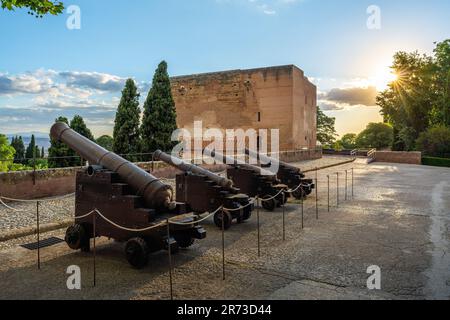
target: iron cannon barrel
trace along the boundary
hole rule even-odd
[[[123,180],[137,191],[138,195],[142,196],[145,204],[151,208],[166,208],[173,209],[176,203],[172,201],[173,197],[173,191],[171,187],[132,163],[128,161],[116,154],[105,149],[71,129],[66,123],[58,122],[52,126],[50,134],[53,139],[63,142],[76,152],[83,158],[89,161],[90,165],[99,165],[107,169],[118,173]]]
[[[277,162],[280,167],[283,167],[287,169],[298,171],[300,171],[300,169],[283,161],[265,155],[246,148],[245,151],[246,154],[251,157],[257,159],[261,162],[261,161],[265,164],[277,164]]]
[[[164,162],[170,165],[175,167],[184,172],[190,172],[208,177],[208,178],[224,188],[231,189],[233,185],[232,181],[226,178],[220,176],[210,171],[195,165],[188,163],[180,158],[174,157],[168,154],[161,151],[162,150],[158,150],[153,153],[154,160],[159,160]]]
[[[263,175],[273,180],[277,180],[276,175],[268,170],[263,169],[263,168],[252,165],[245,162],[236,158],[236,159],[219,153],[217,152],[206,148],[204,151],[214,158],[222,161],[226,164],[238,166],[254,172],[258,174]]]

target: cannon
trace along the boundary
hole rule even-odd
[[[174,202],[172,186],[166,184],[137,166],[112,152],[108,151],[71,129],[65,123],[57,122],[51,127],[51,137],[66,144],[90,163],[86,169],[79,170],[76,175],[75,208],[75,223],[66,230],[65,241],[71,249],[88,252],[90,248],[90,238],[104,236],[120,242],[125,242],[125,254],[128,261],[134,268],[142,268],[147,264],[149,253],[170,248],[174,253],[180,248],[186,248],[192,245],[195,239],[203,239],[206,235],[206,231],[196,223],[196,217],[187,213],[185,204]],[[167,225],[169,219],[177,223]],[[170,238],[166,229],[169,228]]]
[[[287,202],[289,195],[283,192],[288,189],[288,185],[281,184],[277,176],[266,169],[248,164],[236,158],[229,157],[205,148],[204,152],[214,158],[228,165],[227,172],[227,177],[233,181],[234,185],[244,193],[252,197],[259,196],[262,200],[262,204],[263,208],[269,211],[273,211],[278,207]]]
[[[180,170],[182,174],[176,174],[176,201],[186,203],[188,209],[195,213],[200,214],[206,212],[212,212],[217,211],[214,215],[214,223],[220,228],[229,229],[234,219],[238,224],[249,219],[254,207],[249,196],[241,193],[239,189],[233,186],[233,182],[230,180],[203,168],[189,163],[181,159],[158,150],[153,153],[153,159],[162,161]],[[222,206],[224,208],[223,212],[216,210]]]
[[[262,168],[269,167],[274,164],[274,163],[278,165],[278,169],[277,176],[283,184],[285,184],[293,191],[292,196],[299,200],[304,198],[309,195],[310,195],[315,186],[312,179],[306,179],[305,175],[300,168],[291,165],[287,163],[248,149],[245,149],[245,152],[248,156],[258,160]]]

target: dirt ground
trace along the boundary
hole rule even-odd
[[[450,295],[450,175],[450,169],[421,166],[357,162],[351,164],[319,171],[319,219],[316,221],[315,196],[308,198],[304,205],[304,229],[302,229],[301,206],[298,201],[287,204],[285,211],[286,241],[283,241],[282,209],[272,213],[261,211],[261,258],[257,254],[257,231],[256,214],[246,223],[234,226],[225,234],[226,281],[222,280],[221,232],[209,221],[204,224],[208,234],[205,240],[197,241],[192,247],[173,256],[173,292],[176,299],[448,299]],[[101,238],[98,246],[96,264],[97,285],[93,288],[93,256],[89,254],[71,251],[64,243],[41,250],[41,271],[36,266],[36,252],[17,247],[0,251],[0,299],[168,299],[170,295],[167,251],[151,255],[148,267],[142,270],[131,269],[124,258],[123,245]],[[82,275],[82,290],[68,290],[66,284],[67,277],[66,270],[69,265],[79,265]],[[369,275],[366,271],[372,264],[381,268],[381,290],[368,290],[366,285]],[[348,174],[347,202],[345,198],[345,170],[354,167],[354,198],[351,199],[351,173]],[[336,208],[336,171],[340,171],[340,205]],[[327,212],[327,175],[330,175],[330,193],[331,211]]]

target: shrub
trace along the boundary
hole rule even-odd
[[[437,126],[432,128],[431,128],[424,132],[422,132],[416,142],[416,146],[418,151],[422,151],[424,155],[433,157],[450,158],[450,128],[443,126]]]
[[[422,160],[422,164],[424,165],[442,167],[450,167],[450,159],[448,158],[427,157],[426,157],[423,157]]]

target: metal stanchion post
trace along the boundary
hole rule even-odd
[[[97,213],[95,210],[93,213],[93,285],[95,288],[96,284],[96,217]]]
[[[330,177],[331,176],[327,175],[327,179],[328,195],[328,212],[330,212]]]
[[[301,203],[301,224],[303,230],[304,228],[304,192],[302,186],[301,189],[301,196],[302,194]]]
[[[40,203],[38,200],[36,203],[36,213],[37,231],[37,262],[38,268],[40,271],[40,216],[39,209]]]
[[[337,207],[339,207],[339,172],[336,173],[337,177],[337,193],[336,191],[337,197]]]
[[[286,239],[285,221],[285,203],[284,205],[285,199],[285,195],[283,191],[282,195],[283,205],[282,203],[283,215],[282,219],[283,229],[283,241],[287,240]]]
[[[173,287],[172,268],[172,262],[171,251],[170,232],[170,223],[168,217],[166,221],[167,227],[167,237],[168,249],[169,267],[169,272],[170,290],[170,299],[173,300]]]
[[[345,170],[345,199],[347,202],[348,197],[347,199],[348,187],[347,189],[348,181],[348,170]]]
[[[352,168],[352,200],[354,197],[354,168]]]
[[[222,250],[223,268],[223,280],[225,280],[225,237],[224,220],[225,218],[224,211],[222,208]]]
[[[318,199],[318,169],[316,166],[315,177],[315,195],[316,213],[316,220],[320,219],[319,218],[319,214]]]
[[[260,207],[260,201],[259,197],[256,197],[257,213],[257,242],[258,252],[258,256],[259,258],[261,254],[260,245]]]

